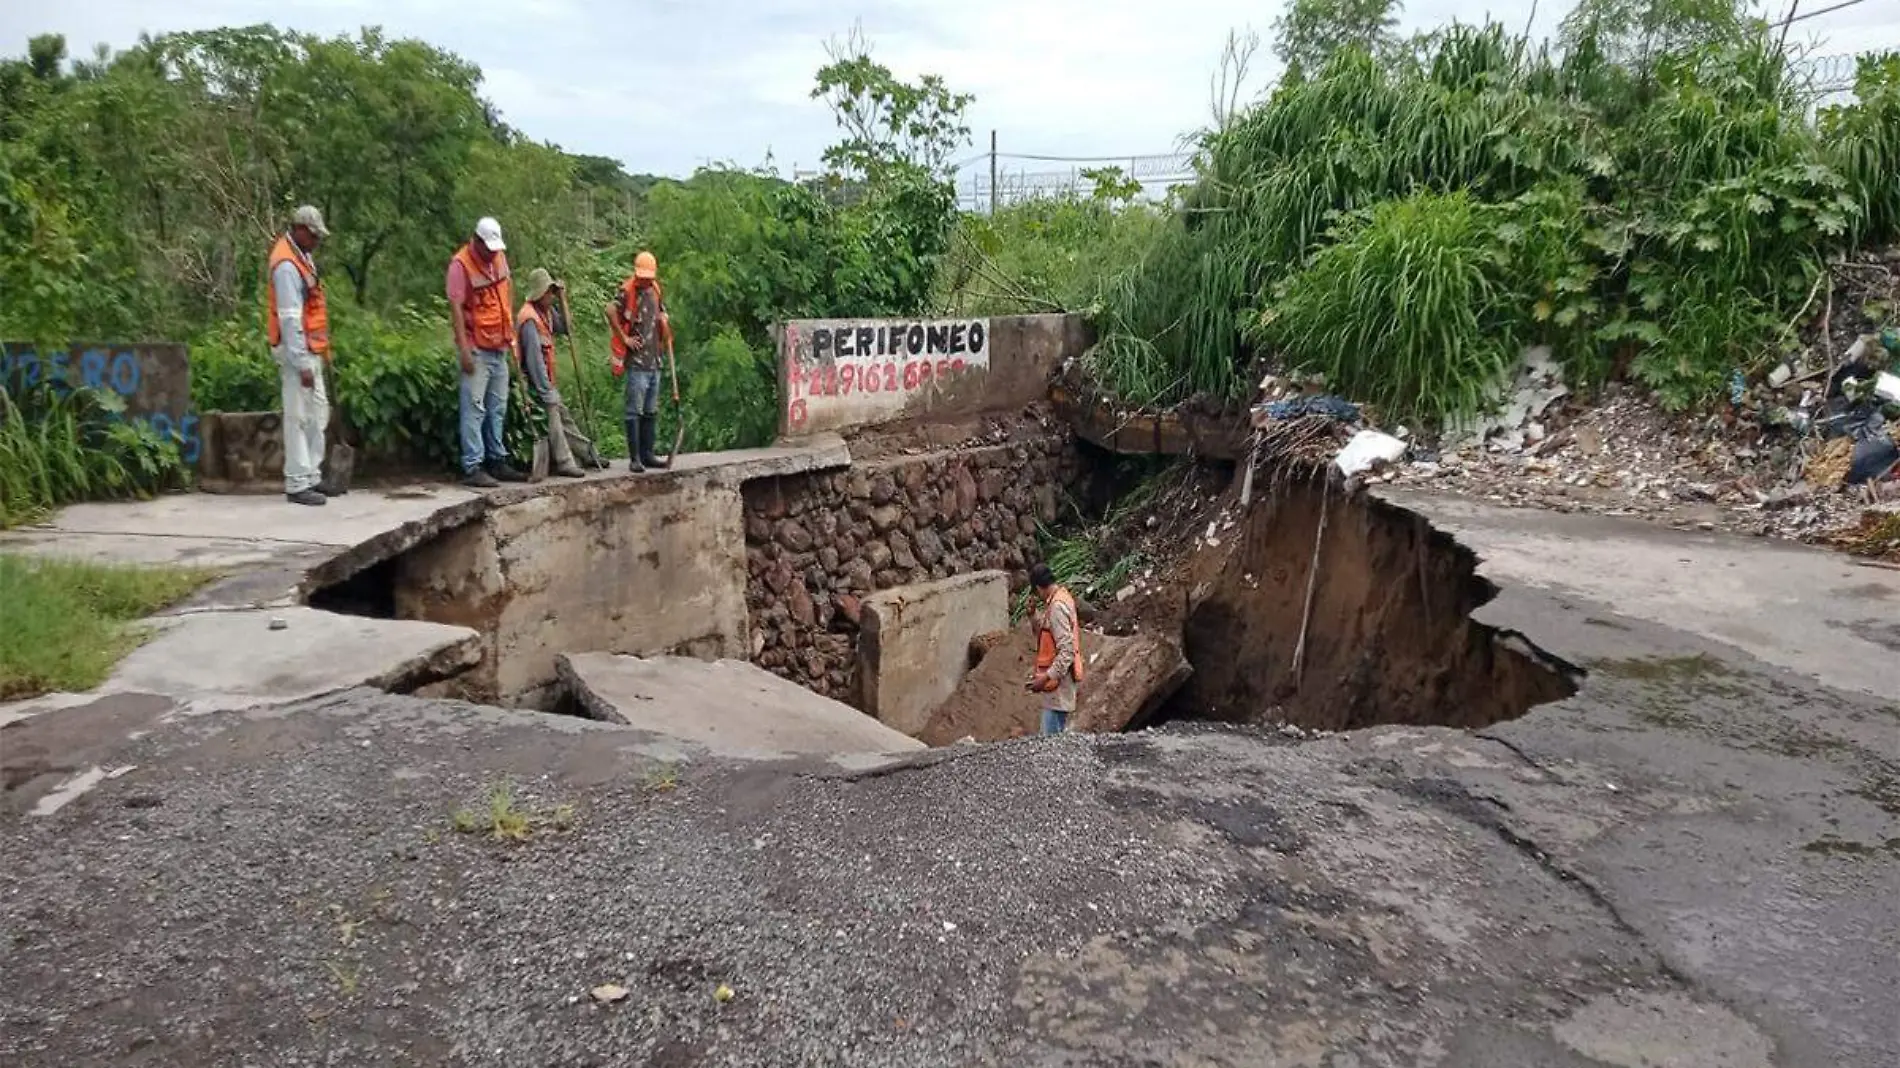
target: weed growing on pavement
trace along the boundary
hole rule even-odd
[[[66,559],[0,554],[0,667],[0,700],[22,699],[54,690],[85,691],[101,683],[118,660],[144,641],[149,631],[135,622],[192,592],[215,576],[216,571],[159,566],[112,565]]]
[[[537,829],[546,828],[559,832],[570,830],[578,821],[576,805],[567,803],[559,804],[546,811],[537,810],[521,802],[511,781],[504,780],[493,785],[487,794],[485,807],[481,809],[462,807],[451,814],[450,824],[454,831],[463,834],[483,834],[497,841],[519,843],[529,841]]]
[[[339,995],[343,997],[353,997],[359,988],[361,973],[360,965],[342,963],[333,959],[325,963],[336,985]]]
[[[644,778],[644,789],[650,793],[670,792],[678,787],[680,776],[678,765],[670,761],[659,763],[648,769]]]

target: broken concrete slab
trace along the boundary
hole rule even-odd
[[[979,571],[940,580],[885,590],[862,599],[859,650],[859,672],[864,710],[886,725],[915,737],[925,729],[933,711],[955,691],[967,668],[970,639],[1008,626],[1008,576],[1002,571]]]
[[[1795,545],[1704,533],[1678,532],[1632,519],[1501,508],[1471,499],[1380,486],[1372,494],[1421,515],[1478,554],[1486,580],[1562,592],[1569,597],[1615,606],[1618,611],[1734,646],[1766,662],[1827,681],[1831,685],[1888,697],[1900,692],[1900,664],[1889,630],[1900,595],[1900,573],[1856,567],[1850,558]],[[1524,631],[1541,645],[1552,644],[1528,625]],[[1487,622],[1494,614],[1481,608],[1475,618]]]
[[[847,705],[815,694],[749,663],[728,659],[709,661],[670,656],[642,657],[594,653],[559,655],[556,664],[561,678],[591,717],[675,738],[718,755],[765,761],[809,754],[851,760],[874,754],[899,753],[923,748],[922,743],[895,731]]]
[[[919,737],[930,745],[949,745],[966,737],[989,742],[1038,732],[1042,697],[1023,688],[1034,668],[1036,639],[1024,628],[978,636],[967,645],[968,655],[980,658],[952,695],[934,711]],[[1069,729],[1093,733],[1109,733],[1142,727],[1193,673],[1177,642],[1152,634],[1123,637],[1084,632],[1082,640],[1087,676],[1079,691],[1077,712]]]
[[[193,712],[303,699],[360,685],[400,692],[467,670],[480,660],[480,636],[467,628],[407,620],[383,620],[335,614],[302,606],[262,611],[203,612],[154,621],[158,635],[123,659],[98,692],[102,694],[144,693],[173,696]],[[281,630],[271,627],[274,620],[284,621]]]
[[[206,494],[172,494],[146,501],[78,504],[66,507],[47,523],[21,531],[26,536],[50,532],[174,538],[233,539],[251,542],[351,546],[405,523],[425,517],[445,506],[479,496],[456,486],[435,485],[383,492],[361,491],[332,500],[322,509],[292,506],[279,497],[222,496]]]

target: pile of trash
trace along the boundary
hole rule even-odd
[[[1556,370],[1534,350],[1528,354],[1504,414],[1449,433],[1441,456],[1411,450],[1412,461],[1389,475],[1396,482],[1440,488],[1514,505],[1637,517],[1681,527],[1813,540],[1858,521],[1862,511],[1888,497],[1900,499],[1900,453],[1893,436],[1900,427],[1900,377],[1884,369],[1900,359],[1900,335],[1891,330],[1858,338],[1841,363],[1808,371],[1782,364],[1752,389],[1743,384],[1732,391],[1728,410],[1696,417],[1671,416],[1640,389],[1612,386],[1589,408],[1570,401]]]
[[[1837,532],[1857,526],[1865,510],[1884,515],[1900,506],[1900,332],[1891,329],[1858,337],[1840,359],[1812,370],[1782,364],[1750,389],[1745,383],[1733,392],[1725,411],[1692,416],[1668,414],[1644,389],[1613,384],[1587,404],[1573,396],[1549,350],[1533,347],[1501,385],[1504,401],[1494,413],[1447,429],[1434,443],[1422,440],[1404,427],[1379,428],[1377,413],[1324,391],[1323,379],[1267,375],[1251,412],[1253,462],[1262,469],[1318,471],[1329,463],[1354,484],[1391,483],[1427,487],[1515,506],[1633,517],[1683,528],[1831,542]]]

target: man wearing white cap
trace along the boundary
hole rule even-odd
[[[461,465],[464,485],[489,489],[501,482],[525,482],[526,476],[509,464],[503,437],[509,385],[509,353],[515,349],[515,320],[512,286],[501,230],[495,218],[480,218],[473,235],[449,261],[445,282],[461,371],[460,404]]]
[[[320,482],[329,410],[323,366],[331,357],[327,301],[312,255],[328,232],[318,208],[306,204],[293,211],[286,233],[280,235],[269,254],[266,297],[267,340],[280,372],[285,490],[290,503],[320,507],[328,502]]]

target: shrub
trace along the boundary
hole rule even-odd
[[[115,394],[83,388],[61,395],[43,385],[16,395],[0,386],[0,529],[36,521],[59,505],[92,499],[148,496],[183,485],[184,473],[177,439],[164,440],[147,426],[123,421],[124,401]]]
[[[1781,357],[1823,263],[1861,242],[1893,237],[1900,217],[1900,55],[1862,59],[1855,103],[1808,118],[1810,98],[1772,36],[1739,20],[1715,19],[1709,33],[1666,42],[1620,64],[1586,40],[1557,58],[1498,28],[1457,27],[1420,39],[1409,54],[1378,58],[1347,48],[1311,78],[1287,78],[1267,99],[1202,137],[1198,179],[1169,227],[1130,270],[1104,273],[1095,372],[1111,389],[1133,403],[1172,403],[1198,391],[1239,400],[1252,390],[1247,364],[1261,356],[1328,370],[1336,387],[1406,415],[1444,421],[1485,400],[1476,384],[1518,344],[1551,343],[1575,382],[1589,383],[1626,364],[1672,408],[1712,401],[1735,372],[1760,369]],[[1249,311],[1265,304],[1274,319],[1265,329]]]
[[[1324,372],[1331,388],[1376,405],[1395,418],[1440,421],[1479,408],[1514,361],[1523,326],[1511,292],[1498,278],[1505,264],[1483,206],[1466,194],[1426,194],[1385,202],[1348,218],[1328,244],[1286,282],[1263,327],[1296,367]]]

